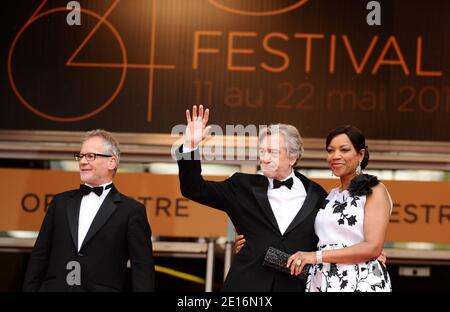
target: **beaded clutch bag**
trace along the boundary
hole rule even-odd
[[[268,267],[287,274],[290,274],[290,269],[286,266],[288,259],[291,255],[288,254],[280,250],[273,247],[269,247],[264,257],[263,266]],[[309,274],[310,263],[304,266],[302,272],[298,276],[292,275],[292,277],[300,278],[304,278]]]

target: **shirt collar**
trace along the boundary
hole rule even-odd
[[[295,175],[294,170],[292,170],[289,176],[288,176],[284,179],[280,181],[284,181],[292,177],[293,179],[293,188],[297,188],[296,187],[297,180]],[[273,180],[275,179],[271,178],[268,178],[269,184],[269,189],[273,189]]]
[[[105,187],[113,183],[112,182],[111,180],[110,182],[109,182],[99,185],[99,187],[102,187],[105,191]],[[90,187],[94,187],[93,186],[87,183],[84,184],[88,186]]]

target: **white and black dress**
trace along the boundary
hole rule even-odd
[[[364,175],[365,187],[355,192],[347,190],[339,192],[338,188],[332,189],[326,199],[324,204],[318,213],[315,222],[315,231],[319,238],[318,247],[319,250],[325,250],[336,249],[350,246],[364,241],[364,208],[366,200],[366,195],[372,191],[367,189],[379,183],[375,176]],[[351,292],[355,291],[380,292],[388,292],[392,291],[389,275],[384,265],[375,259],[363,263],[351,264],[345,264],[325,263],[313,265],[310,269],[306,287],[306,292]]]

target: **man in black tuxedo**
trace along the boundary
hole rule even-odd
[[[209,110],[203,111],[203,107],[194,107],[192,118],[188,109],[186,113],[187,125],[183,144],[177,153],[181,193],[186,197],[199,203],[227,212],[238,233],[245,235],[246,243],[240,252],[236,255],[224,284],[223,291],[295,291],[304,292],[305,280],[300,280],[288,274],[282,273],[262,266],[264,256],[269,246],[291,253],[301,250],[310,251],[316,250],[318,239],[314,231],[314,223],[317,212],[327,194],[323,188],[293,169],[303,152],[303,142],[296,127],[282,124],[270,126],[259,132],[259,153],[261,168],[264,175],[237,173],[222,182],[205,181],[201,175],[201,166],[198,146],[208,133],[207,123],[209,116]]]
[[[119,164],[120,154],[118,142],[110,133],[102,130],[88,132],[79,152],[74,155],[79,164],[81,181],[85,182],[80,188],[55,195],[48,209],[30,258],[23,287],[23,291],[123,291],[126,281],[127,261],[131,262],[131,282],[133,291],[154,291],[154,269],[150,226],[147,219],[145,207],[140,203],[120,193],[112,183]]]

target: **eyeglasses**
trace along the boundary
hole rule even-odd
[[[93,161],[97,158],[95,157],[111,157],[114,155],[108,155],[96,153],[74,153],[74,156],[75,160],[80,161],[84,156],[87,161]]]

